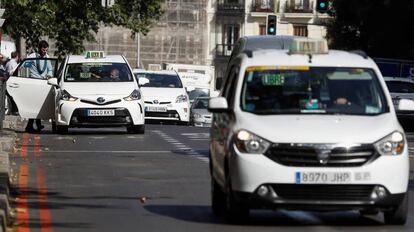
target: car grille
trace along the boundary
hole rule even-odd
[[[151,117],[168,118],[173,118],[180,119],[180,117],[177,111],[175,110],[169,110],[165,112],[154,112],[146,111],[145,113],[145,117]]]
[[[131,123],[130,118],[131,118],[128,110],[124,108],[119,108],[115,109],[115,115],[113,116],[88,116],[87,114],[88,110],[93,108],[89,108],[85,109],[83,108],[81,109],[76,109],[73,114],[72,116],[71,123],[73,125],[98,125],[105,124],[122,125],[126,125]],[[129,118],[129,120],[126,119]],[[112,108],[107,108],[110,109]]]
[[[287,166],[310,167],[348,167],[361,166],[375,159],[379,156],[374,147],[370,144],[362,145],[357,145],[352,147],[348,147],[329,145],[323,147],[320,145],[312,145],[312,144],[304,146],[292,144],[273,144],[264,155],[276,162]]]
[[[305,184],[300,185],[296,184],[273,184],[272,187],[278,196],[284,199],[293,200],[321,200],[352,201],[359,201],[368,200],[375,186],[373,185],[335,185]]]
[[[122,101],[119,99],[109,101],[101,103],[97,103],[99,102],[83,99],[79,100],[84,103],[86,103],[96,105],[107,105],[117,103]]]

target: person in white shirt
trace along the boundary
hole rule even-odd
[[[35,61],[34,61],[32,66],[30,70],[30,77],[41,79],[47,79],[53,76],[53,68],[49,60],[37,60]],[[49,44],[44,40],[43,40],[39,42],[38,47],[38,51],[34,52],[27,56],[27,58],[49,58],[48,54],[47,54],[49,46]]]
[[[30,77],[32,78],[43,79],[47,79],[53,76],[53,68],[49,60],[43,60],[39,59],[41,60],[34,60],[32,65],[30,69]],[[49,46],[49,44],[44,40],[43,40],[39,42],[38,47],[38,51],[36,52],[31,53],[27,58],[49,58],[48,54],[47,54]],[[45,127],[41,124],[41,120],[39,119],[29,119],[26,127],[26,131],[29,132],[41,132],[39,131]],[[35,130],[33,126],[34,122],[36,122],[36,128]]]
[[[18,65],[19,58],[20,58],[18,53],[19,52],[15,51],[11,53],[11,59],[6,63],[5,68],[7,72],[11,75],[13,74]]]

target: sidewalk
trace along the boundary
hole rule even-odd
[[[9,160],[9,155],[15,151],[15,147],[16,141],[17,136],[16,131],[22,131],[23,122],[19,116],[6,115],[3,124],[3,129],[0,133],[0,231],[6,231],[7,227],[12,225],[13,221],[14,213],[10,206],[10,187],[12,184],[12,178],[14,175],[12,167]]]

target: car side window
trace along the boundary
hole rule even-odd
[[[225,97],[226,98],[229,105],[229,108],[232,108],[233,105],[235,88],[237,77],[238,76],[237,69],[234,65],[231,69],[231,70],[227,79],[226,85],[224,91],[223,97]]]
[[[23,63],[18,67],[16,72],[18,77],[24,78],[41,79],[45,79],[54,75],[54,71],[53,71],[55,67],[56,61],[55,59],[27,59],[21,62]]]

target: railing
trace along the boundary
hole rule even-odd
[[[216,44],[216,57],[228,57],[230,56],[234,46],[234,44]]]
[[[273,12],[275,11],[275,7],[274,0],[253,0],[252,2],[251,11],[254,12]]]
[[[218,0],[217,5],[217,13],[218,15],[227,16],[244,16],[245,9],[244,4],[244,0]]]
[[[313,11],[313,1],[305,0],[304,0],[299,3],[297,2],[299,1],[291,0],[287,0],[286,3],[284,10],[285,13],[312,13]]]

